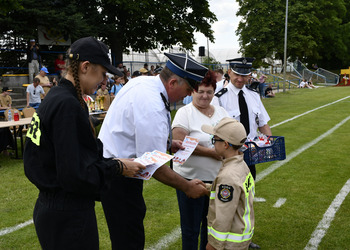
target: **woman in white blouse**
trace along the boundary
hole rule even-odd
[[[197,178],[206,183],[211,183],[215,178],[221,166],[221,157],[217,154],[211,141],[211,135],[204,133],[201,129],[202,124],[210,124],[214,126],[224,117],[228,116],[226,110],[222,107],[210,105],[213,97],[216,86],[216,81],[215,72],[209,71],[206,76],[202,81],[197,90],[193,91],[193,102],[179,109],[176,114],[172,126],[173,139],[183,140],[187,135],[199,139],[199,143],[190,158],[182,165],[174,163],[174,171],[189,180]],[[181,191],[177,190],[177,194],[181,220],[182,240],[182,249],[198,249],[198,237],[200,232],[201,237],[200,244],[200,249],[205,249],[207,242],[207,222],[206,218],[208,210],[209,198],[205,196],[197,199],[190,199]]]

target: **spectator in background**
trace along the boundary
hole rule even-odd
[[[14,141],[11,132],[9,128],[0,128],[0,152],[1,152],[5,155],[9,155],[9,152],[7,151],[8,147],[13,147],[14,143]],[[2,92],[0,95],[0,110],[3,110],[11,108],[12,100],[10,93],[12,90],[7,87],[3,87]]]
[[[65,61],[63,59],[63,54],[58,54],[57,60],[56,58],[54,64],[55,70],[55,72],[58,76],[59,81],[61,78],[61,73],[63,69],[64,71],[65,67]]]
[[[149,71],[148,68],[148,64],[146,63],[145,62],[144,67],[147,71]]]
[[[216,71],[215,69],[216,79],[216,86],[215,93],[219,91],[223,88],[224,83],[224,79],[223,77],[224,73],[222,69],[217,69]]]
[[[258,78],[257,71],[253,71],[252,76],[251,82],[256,81],[258,81]]]
[[[123,63],[121,62],[119,62],[117,68],[119,71],[123,73],[124,72]]]
[[[126,77],[128,81],[131,80],[131,74],[130,70],[127,70],[126,75]]]
[[[308,85],[306,79],[302,79],[302,80],[299,85],[299,88],[308,88]]]
[[[125,83],[125,81],[124,76],[121,76],[115,75],[115,82],[110,91],[110,96],[114,98],[123,86]]]
[[[46,67],[42,67],[39,74],[35,77],[38,78],[40,81],[40,85],[43,89],[45,93],[46,96],[52,86],[52,84],[47,76],[46,76],[49,72]],[[45,97],[41,96],[41,100],[42,99]]]
[[[36,109],[38,108],[41,102],[41,100],[40,95],[42,94],[45,98],[45,93],[43,89],[39,84],[40,84],[40,79],[36,77],[35,77],[32,84],[29,85],[26,90],[27,94],[26,96],[27,100],[27,104],[26,107],[32,107]]]
[[[29,44],[27,48],[27,58],[29,74],[29,83],[32,83],[33,81],[33,76],[38,74],[39,73],[40,61],[40,51],[39,47],[36,43],[35,39],[31,39]]]
[[[226,87],[230,82],[230,77],[228,73],[224,74],[224,79],[225,77],[224,83],[224,87]]]
[[[154,75],[154,71],[155,69],[154,65],[151,65],[151,68],[149,72],[150,75]]]
[[[313,79],[309,79],[309,81],[307,83],[309,88],[315,88],[317,87],[313,85],[312,80]]]
[[[108,91],[110,91],[110,90],[114,84],[115,80],[114,79],[114,75],[110,73],[107,72],[106,75],[106,86]]]
[[[273,93],[272,84],[269,84],[265,91],[265,97],[268,98],[275,97],[275,94]]]
[[[12,103],[12,99],[9,93],[13,91],[7,87],[3,87],[2,92],[0,95],[0,110],[11,108]]]
[[[140,71],[134,71],[131,78],[134,78],[142,75]]]
[[[148,70],[146,68],[142,68],[138,71],[143,75],[147,75],[146,76],[148,75]]]
[[[264,92],[265,82],[267,77],[263,74],[262,74],[259,79],[259,89],[260,97],[263,98],[264,98]]]
[[[51,76],[53,77],[50,77],[50,82],[52,85],[53,86],[57,86],[58,84],[58,83],[55,76]]]
[[[109,95],[109,93],[107,87],[107,82],[105,79],[101,84],[100,90],[99,88],[96,95],[99,96],[104,96]]]

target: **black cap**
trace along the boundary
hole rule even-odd
[[[81,61],[88,61],[95,64],[98,64],[104,67],[111,73],[119,76],[123,76],[121,72],[116,68],[112,66],[108,55],[109,50],[105,44],[92,37],[86,37],[78,40],[74,42],[71,46],[71,50],[69,55],[68,55],[70,59],[73,59]]]
[[[226,60],[227,61],[229,62],[231,70],[240,75],[248,75],[251,73],[252,63],[255,59],[256,58],[246,57],[241,57],[243,58],[238,58]]]
[[[196,61],[186,54],[182,53],[175,54],[165,53],[164,53],[169,59],[166,64],[167,68],[175,74],[182,78],[183,78],[188,81],[190,85],[193,89],[197,89],[197,88],[199,84],[203,79],[208,71],[208,68],[205,67]]]
[[[132,77],[137,77],[142,75],[140,71],[134,71],[132,75]]]
[[[3,87],[2,90],[2,92],[11,92],[12,90],[7,87]]]

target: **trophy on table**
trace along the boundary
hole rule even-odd
[[[103,110],[104,110],[104,104],[105,96],[103,95],[101,96],[100,97],[100,109]]]
[[[96,96],[95,102],[96,104],[96,110],[100,110],[100,96]]]

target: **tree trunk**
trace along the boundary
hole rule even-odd
[[[108,38],[110,42],[111,46],[111,52],[112,64],[115,66],[117,66],[119,62],[122,62],[123,60],[123,48],[122,41],[121,37],[117,34],[114,34],[109,37]]]

